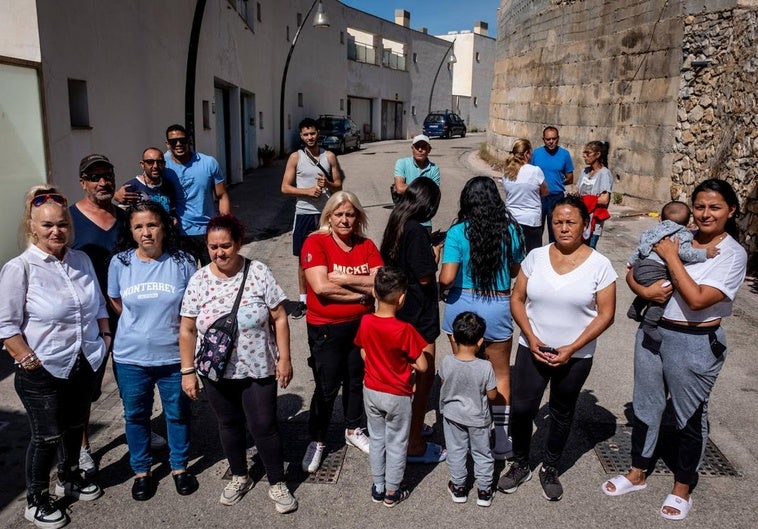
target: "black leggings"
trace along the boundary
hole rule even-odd
[[[569,435],[575,409],[581,389],[591,370],[592,358],[580,359],[571,359],[563,366],[553,367],[540,363],[534,359],[528,347],[519,344],[512,378],[510,427],[513,445],[514,459],[522,465],[528,464],[532,432],[532,423],[538,412],[542,397],[549,381],[551,387],[548,406],[549,412],[547,439],[543,463],[549,466],[557,466]]]
[[[341,386],[344,414],[347,429],[353,429],[360,426],[363,413],[363,388],[364,364],[360,354],[360,349],[353,343],[361,320],[340,323],[321,325],[307,324],[310,355],[308,362],[313,371],[315,386],[314,394],[311,402],[309,420],[309,432],[312,440],[324,442],[333,411],[334,403]]]
[[[254,441],[265,468],[269,483],[273,484],[284,481],[283,457],[281,439],[277,419],[277,382],[274,376],[261,379],[222,379],[216,383],[203,378],[208,399],[218,421],[221,444],[233,475],[248,475],[248,469],[246,455],[246,426]]]

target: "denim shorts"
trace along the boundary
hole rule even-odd
[[[510,339],[513,333],[513,322],[510,309],[510,295],[498,295],[488,298],[467,290],[459,288],[451,288],[445,302],[445,307],[442,325],[442,331],[449,335],[453,335],[452,326],[455,319],[460,313],[467,311],[475,312],[486,321],[486,328],[484,336],[485,341],[492,342],[501,342]]]

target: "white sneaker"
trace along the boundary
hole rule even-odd
[[[86,447],[81,447],[80,451],[79,460],[79,468],[87,474],[89,475],[97,473],[98,469],[97,465],[92,457],[91,453],[90,448]]]
[[[304,472],[310,473],[314,473],[317,471],[321,464],[325,447],[323,443],[311,441],[308,446],[304,457],[302,461],[302,468]]]
[[[298,508],[298,503],[294,496],[293,496],[284,482],[279,482],[270,486],[268,492],[269,497],[275,502],[276,511],[282,514],[292,512]]]
[[[369,454],[370,448],[370,442],[368,436],[366,436],[361,428],[355,428],[352,434],[348,433],[350,431],[345,429],[345,439],[347,444],[360,449],[363,453]]]
[[[253,480],[248,476],[233,475],[230,483],[226,485],[222,492],[219,502],[223,505],[230,506],[238,503],[247,492],[253,488],[254,484]]]
[[[82,501],[92,501],[97,499],[103,495],[103,490],[96,484],[81,476],[74,474],[65,482],[57,481],[55,487],[55,495],[61,498],[65,496],[73,498]]]
[[[151,432],[150,439],[150,448],[153,450],[159,450],[165,448],[167,445],[167,440],[163,437],[155,432]]]

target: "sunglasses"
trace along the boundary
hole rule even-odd
[[[53,193],[46,193],[44,194],[36,195],[31,202],[32,206],[39,207],[47,202],[51,200],[55,202],[64,207],[68,206],[66,198],[59,194]]]
[[[179,138],[175,138],[167,139],[167,142],[173,147],[177,145],[178,144],[187,145],[189,141],[187,137],[177,137]]]
[[[115,174],[112,172],[105,172],[103,173],[95,173],[85,174],[87,173],[81,175],[81,179],[90,182],[99,182],[101,179],[112,180],[115,178]]]
[[[152,166],[156,164],[160,166],[164,166],[166,165],[166,161],[162,159],[143,159],[141,162],[149,166]]]

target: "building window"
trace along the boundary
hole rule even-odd
[[[264,128],[263,123],[263,113],[261,110],[258,115],[259,125],[259,129],[261,129],[262,130]]]
[[[288,26],[286,26],[286,39],[288,43],[290,40],[290,27]]]
[[[68,89],[70,120],[70,124],[72,128],[90,128],[88,105],[87,86],[86,81],[82,80],[68,79]]]
[[[302,23],[302,15],[301,13],[297,13],[296,18],[298,28]]]
[[[344,32],[342,31],[340,31],[340,44],[344,44]]]
[[[302,92],[298,92],[297,98],[298,104],[299,107],[303,107],[303,94]]]
[[[412,60],[415,65],[418,61],[417,60],[417,53],[415,52],[413,52],[412,56]]]
[[[481,53],[477,52],[475,54],[475,60],[478,64],[480,61],[480,54]]]
[[[478,99],[479,98],[475,97],[473,99],[473,106],[476,107],[478,106]]]
[[[415,116],[416,114],[416,108],[415,106],[411,106],[411,115]]]
[[[202,113],[203,129],[207,130],[211,129],[210,122],[210,106],[208,100],[202,100]]]
[[[340,111],[344,111],[344,99],[342,98],[340,98],[340,106],[339,104]]]
[[[262,22],[262,7],[260,2],[257,2],[256,7],[256,17],[258,22]]]

